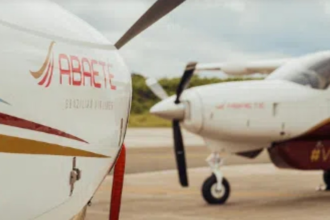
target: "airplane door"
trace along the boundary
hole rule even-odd
[[[287,126],[287,124],[285,120],[284,121],[280,114],[284,112],[281,112],[281,103],[277,102],[273,102],[275,103],[272,103],[272,116],[274,123],[274,131],[276,140],[277,140],[285,139],[285,137],[289,136],[289,132],[286,126]]]
[[[275,132],[279,139],[283,139],[287,134],[286,124],[285,120],[282,120],[281,116],[281,112],[280,107],[281,109],[281,103],[275,102],[274,102],[272,106],[272,116],[274,121],[275,127]]]
[[[279,132],[276,134],[277,140],[289,139],[303,134],[308,131],[315,126],[328,118],[329,118],[330,109],[330,102],[326,100],[320,100],[300,101],[294,101],[279,103],[274,103],[273,108],[273,118],[275,122],[279,127]]]
[[[273,102],[265,103],[261,102],[259,103],[254,103],[252,108],[247,112],[246,125],[246,132],[251,134],[252,137],[256,137],[259,140],[263,140],[273,142],[271,141],[276,141],[281,140],[287,137],[288,133],[286,129],[286,121],[283,119],[282,114],[283,112],[281,108],[282,107],[281,103]]]

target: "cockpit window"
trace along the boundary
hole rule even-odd
[[[326,59],[328,60],[324,60],[318,63],[316,63],[309,68],[314,71],[319,78],[320,83],[318,87],[316,88],[321,89],[325,89],[329,86],[330,78],[330,59]]]
[[[288,64],[280,68],[270,75],[267,79],[281,79],[290,81],[301,85],[308,86],[315,89],[327,89],[330,83],[330,56],[322,56],[308,57]]]
[[[305,86],[309,86],[313,88],[318,88],[320,87],[319,83],[320,84],[319,80],[316,74],[312,71],[306,70],[302,70],[301,72],[294,75],[293,73],[290,78],[289,76],[288,79],[289,80]]]

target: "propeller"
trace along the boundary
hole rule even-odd
[[[187,64],[183,75],[179,84],[177,88],[176,95],[174,102],[167,102],[171,100],[164,100],[163,104],[167,106],[167,111],[169,111],[171,116],[168,118],[172,118],[172,124],[174,143],[174,150],[180,183],[184,187],[188,187],[188,179],[186,162],[184,144],[180,125],[180,121],[182,121],[184,117],[183,113],[180,114],[184,109],[180,99],[182,92],[187,88],[196,68],[197,62],[192,62]],[[163,95],[159,95],[161,90],[166,94],[163,88],[159,85],[157,81],[149,79],[145,82],[149,87],[156,95],[162,99],[167,98]],[[156,112],[157,110],[153,107]],[[157,108],[157,103],[155,107]]]
[[[176,104],[180,103],[180,97],[183,91],[187,88],[192,77],[196,68],[197,63],[195,62],[191,62],[187,64],[185,71],[177,88],[176,95],[177,95],[176,98],[175,102]]]
[[[177,166],[179,177],[180,182],[183,187],[187,187],[189,184],[188,185],[188,180],[186,164],[185,151],[184,146],[181,129],[180,125],[179,120],[173,120],[172,124],[174,141],[174,149],[176,158]],[[192,77],[197,64],[196,62],[192,62],[187,64],[185,71],[177,88],[175,103],[176,104],[177,104],[181,103],[180,98],[183,91],[187,88]]]
[[[158,0],[128,31],[116,42],[115,46],[118,50],[122,47],[135,37],[174,9],[186,0]],[[123,186],[125,165],[125,147],[124,145],[115,166],[114,177],[114,181],[112,190],[111,205],[109,216],[110,220],[118,220],[120,211],[122,190]],[[159,93],[166,99],[167,95],[164,91]]]
[[[163,88],[158,82],[156,79],[152,78],[148,78],[146,81],[146,84],[155,95],[162,100],[166,99],[167,97],[168,99],[168,96],[164,89]]]
[[[185,1],[186,0],[158,0],[135,24],[119,39],[115,45],[116,48],[119,49],[135,37],[145,30],[164,16],[173,10]]]

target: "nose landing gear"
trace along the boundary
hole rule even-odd
[[[209,164],[213,173],[213,174],[204,181],[202,188],[202,194],[205,201],[210,204],[223,204],[226,202],[230,195],[230,187],[229,183],[226,178],[224,178],[221,171],[220,172],[220,168],[223,163],[223,162],[218,153],[213,153],[206,159]]]
[[[213,174],[205,180],[203,185],[202,188],[202,194],[205,201],[210,204],[224,204],[227,200],[229,198],[230,192],[230,186],[228,182],[224,177],[222,180],[222,185],[221,189],[218,189],[217,186],[217,180],[214,174]]]

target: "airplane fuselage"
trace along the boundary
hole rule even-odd
[[[0,5],[0,52],[1,60],[0,71],[2,75],[0,82],[1,91],[0,96],[0,152],[1,180],[0,219],[70,219],[85,206],[113,165],[116,159],[125,135],[131,100],[131,75],[116,48],[98,32],[85,23],[54,4],[46,1],[40,1],[31,7],[30,2],[16,4],[4,3]],[[70,183],[70,172],[77,167],[81,172],[81,178],[73,184]]]
[[[242,153],[267,148],[280,143],[288,143],[292,140],[303,140],[307,137],[316,141],[323,141],[329,139],[326,134],[329,129],[330,107],[328,86],[330,82],[330,68],[328,64],[330,60],[330,54],[328,50],[294,59],[277,69],[264,80],[260,80],[220,83],[196,87],[185,90],[182,94],[179,105],[174,103],[175,96],[166,99],[154,106],[151,111],[156,114],[167,119],[176,118],[180,120],[182,125],[188,130],[203,137],[207,145],[213,152],[226,153]],[[313,142],[306,151],[312,151],[311,146],[318,144]],[[294,145],[300,147],[304,144]]]
[[[182,124],[187,129],[202,136],[210,143],[213,150],[231,152],[251,150],[269,146],[274,142],[282,141],[297,137],[307,132],[313,127],[318,125],[329,119],[330,113],[329,90],[320,91],[298,85],[291,82],[270,80],[256,81],[224,83],[198,87],[187,90],[184,94],[182,100],[189,97],[194,97],[193,102],[198,104],[191,104],[196,108],[191,108],[191,119],[185,119]]]
[[[183,187],[188,185],[188,179],[186,169],[184,144],[180,128],[180,124],[189,131],[199,135],[204,139],[206,145],[211,151],[211,155],[206,159],[213,173],[204,181],[201,192],[206,202],[210,204],[224,204],[229,197],[231,189],[227,179],[223,175],[220,168],[223,164],[223,158],[227,154],[235,154],[253,159],[260,154],[266,148],[272,161],[277,167],[307,170],[325,170],[323,178],[326,185],[326,189],[330,191],[330,105],[329,101],[330,69],[330,51],[322,51],[295,58],[244,62],[200,64],[193,62],[187,64],[177,88],[176,95],[169,98],[158,83],[150,79],[145,82],[156,96],[163,100],[150,109],[151,113],[168,120],[172,120],[174,147],[180,183]],[[210,71],[222,71],[230,75],[247,75],[255,73],[269,74],[264,80],[260,80],[221,83],[190,88],[186,90],[194,73],[205,70]]]

